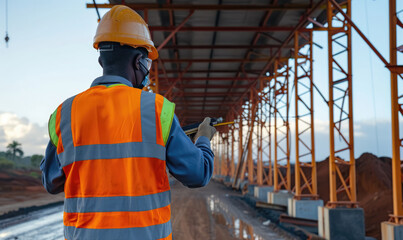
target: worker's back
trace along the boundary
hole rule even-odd
[[[65,101],[52,115],[50,122],[50,130],[52,141],[57,147],[57,153],[65,175],[64,191],[65,195],[65,209],[64,215],[65,235],[67,239],[171,239],[170,206],[170,189],[165,164],[166,151],[165,146],[173,118],[174,105],[159,95],[142,91],[122,84],[95,85],[82,93]]]

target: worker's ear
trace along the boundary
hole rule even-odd
[[[141,69],[140,68],[140,64],[139,66],[140,62],[139,64],[141,57],[142,59],[142,54],[139,54],[134,57],[133,67],[137,70]]]
[[[103,63],[102,65],[101,57],[99,55],[98,62],[103,69]]]

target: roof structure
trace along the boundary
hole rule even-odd
[[[295,31],[309,31],[313,28],[320,28],[326,19],[326,10],[322,7],[323,0],[293,0],[283,1],[273,0],[269,1],[259,0],[207,0],[203,1],[183,0],[144,0],[140,3],[133,0],[109,0],[110,4],[97,4],[97,8],[109,8],[117,4],[125,4],[140,13],[149,25],[154,43],[159,49],[158,72],[158,92],[176,103],[176,112],[182,124],[186,124],[202,120],[205,116],[216,117],[226,117],[230,111],[237,111],[248,99],[251,88],[256,88],[257,84],[273,72],[274,59],[280,59],[286,61],[293,56],[293,40]],[[303,45],[308,41],[300,36],[299,45]],[[94,7],[94,4],[88,4],[87,7]]]

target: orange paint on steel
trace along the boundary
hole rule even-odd
[[[194,11],[195,10],[191,10],[186,18],[183,20],[181,24],[176,27],[175,28],[164,40],[159,46],[158,45],[157,51],[161,50],[175,35],[185,24],[190,18],[193,15]]]
[[[329,168],[330,192],[330,200],[327,205],[331,207],[342,205],[350,207],[354,207],[357,205],[356,190],[355,162],[354,153],[353,111],[352,94],[352,78],[351,73],[352,69],[351,42],[351,24],[344,18],[335,15],[339,12],[330,0],[327,3],[328,41],[329,87],[329,129],[330,145]],[[333,44],[344,47],[342,54],[346,54],[347,62],[347,67],[343,67],[335,57],[341,52],[333,53]],[[347,165],[349,168],[348,182],[342,175],[336,173],[339,171],[339,164]],[[336,150],[334,139],[336,131],[339,137],[343,140],[347,147]],[[349,0],[344,3],[345,15],[351,17],[351,1]],[[349,161],[341,161],[334,155],[346,152],[348,151]],[[334,120],[334,107],[341,109],[340,118],[336,123]],[[333,73],[336,68],[344,75],[342,79],[335,80]],[[345,136],[341,130],[342,125],[345,121],[348,125],[348,137]],[[337,195],[343,192],[348,196],[348,201],[339,201]],[[334,99],[334,90],[343,91],[343,98]],[[333,27],[333,21],[340,21],[341,18],[343,25],[340,27]],[[346,38],[346,46],[340,45],[340,35]],[[342,184],[339,189],[337,185],[337,178]],[[347,87],[339,86],[339,84],[347,82]],[[345,97],[348,97],[348,105],[344,104],[346,100]],[[341,106],[336,103],[342,99]],[[332,38],[337,35],[337,39]]]
[[[254,182],[254,164],[252,156],[252,151],[253,151],[252,147],[253,141],[253,133],[255,122],[255,120],[253,116],[257,114],[255,114],[256,108],[256,99],[252,91],[251,90],[250,95],[250,99],[251,103],[249,103],[249,111],[248,115],[249,115],[248,123],[250,130],[248,131],[252,131],[252,134],[248,143],[248,154],[247,158],[248,168],[248,182],[251,184],[255,183]]]
[[[295,149],[296,156],[295,169],[295,197],[298,198],[301,194],[302,193],[301,188],[300,173],[301,169],[299,158],[299,125],[298,104],[299,99],[298,90],[298,62],[299,48],[298,39],[299,35],[297,30],[294,35],[294,62],[295,60],[294,67],[294,79],[295,101]]]
[[[402,140],[399,133],[399,105],[398,82],[398,74],[391,71],[391,113],[392,147],[392,176],[393,198],[393,216],[391,216],[391,220],[395,223],[403,224],[402,192],[401,188],[402,184],[401,173],[401,158],[400,153]],[[396,27],[397,23],[396,6],[396,0],[389,0],[389,29],[390,37],[389,41],[390,45],[390,65],[394,66],[397,65],[397,42]]]
[[[230,177],[232,178],[234,177],[235,167],[235,161],[234,163],[235,159],[234,154],[235,147],[234,130],[234,126],[231,126],[231,132],[230,130],[231,134],[231,168]]]
[[[276,95],[274,92],[274,98],[273,96],[274,102],[274,144],[275,142],[274,151],[274,177],[274,191],[278,191],[280,190],[278,184],[279,186],[278,179],[278,155],[277,150],[278,146],[277,139],[277,112]],[[279,62],[275,61],[274,66],[275,71],[274,72],[275,78],[274,76],[275,82],[275,86],[274,91],[276,91],[277,79],[278,71],[277,73],[278,63]]]
[[[246,5],[234,4],[224,4],[220,5],[216,4],[215,5],[209,4],[165,4],[143,3],[128,3],[123,5],[125,5],[130,7],[135,10],[146,10],[144,9],[153,10],[164,10],[168,11],[177,10],[182,10],[211,11],[218,10],[223,11],[223,10],[258,11],[265,11],[272,10],[276,11],[283,10],[303,10],[310,7],[309,5],[305,4],[286,4],[278,5],[274,4],[266,5],[268,4],[260,5],[258,4],[254,5],[250,4]],[[96,8],[111,8],[116,4],[96,4]],[[95,4],[88,3],[86,8],[95,8]]]
[[[308,33],[308,37],[304,33],[296,32],[294,39],[294,64],[295,68],[294,75],[295,105],[295,144],[296,148],[295,152],[296,156],[295,171],[295,194],[294,198],[298,199],[305,198],[318,199],[317,189],[316,168],[314,145],[315,144],[314,137],[313,91],[313,82],[312,69],[313,65],[312,52],[313,47],[312,32]],[[308,46],[309,48],[306,54],[300,51],[299,42],[299,37],[302,37],[309,42],[304,46]],[[304,157],[310,157],[310,164],[301,163],[300,158]],[[308,179],[304,173],[302,168],[310,168],[310,178]],[[300,119],[299,115],[309,116],[310,120],[306,120]],[[310,144],[306,142],[301,138],[305,136],[311,139]],[[300,83],[304,87],[304,91],[300,95],[299,88]],[[299,125],[301,121],[307,127],[300,129]],[[309,86],[303,82],[309,79]],[[300,142],[305,151],[304,153],[300,147]],[[308,193],[304,194],[304,189],[308,189]],[[309,95],[309,100],[305,97],[308,93]],[[298,69],[302,69],[302,75],[300,74],[301,70]],[[307,87],[309,91],[305,91]],[[305,101],[306,98],[309,102]],[[301,105],[301,111],[299,108]]]

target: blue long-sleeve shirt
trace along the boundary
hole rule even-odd
[[[214,155],[210,147],[210,142],[208,138],[204,136],[199,137],[194,144],[186,135],[182,129],[176,116],[174,116],[169,136],[166,145],[166,164],[171,174],[184,185],[192,188],[205,186],[209,182],[212,175]],[[64,191],[65,175],[62,168],[56,151],[56,147],[49,141],[44,158],[41,163],[40,168],[42,172],[42,183],[48,192],[54,194],[59,193]]]

